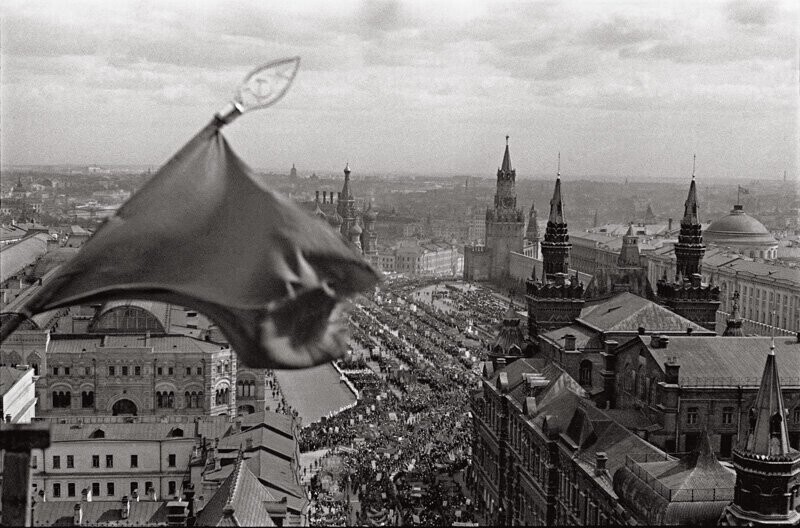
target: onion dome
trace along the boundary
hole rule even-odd
[[[365,221],[373,222],[376,221],[378,214],[373,208],[372,210],[372,202],[370,201],[368,208],[365,212],[363,216],[364,216]]]
[[[356,235],[361,235],[363,231],[361,227],[356,223],[354,223],[351,227],[349,232],[351,236]]]
[[[319,202],[315,202],[315,208],[313,212],[314,216],[321,218],[322,220],[326,220],[327,219],[327,215],[323,212],[319,205]]]

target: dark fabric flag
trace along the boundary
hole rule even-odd
[[[150,299],[179,304],[202,312],[218,325],[242,361],[252,368],[300,368],[319,364],[343,355],[347,340],[346,297],[373,287],[378,281],[377,273],[326,224],[308,214],[289,199],[260,187],[251,176],[251,170],[235,155],[213,122],[181,149],[156,175],[108,220],[74,257],[26,303],[25,316],[75,304],[122,299]]]
[[[745,194],[745,195],[749,194],[749,189],[739,186],[738,189],[740,194]]]

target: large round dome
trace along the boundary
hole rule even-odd
[[[727,246],[742,250],[745,254],[753,253],[749,256],[775,258],[770,255],[761,253],[777,246],[777,241],[760,221],[746,214],[741,205],[735,205],[733,210],[727,215],[713,222],[703,233],[704,241],[719,246]]]

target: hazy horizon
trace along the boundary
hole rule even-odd
[[[334,173],[348,161],[354,173],[492,177],[501,160],[507,133],[517,176],[539,180],[555,173],[556,155],[560,150],[564,177],[584,177],[685,180],[690,176],[695,152],[699,180],[782,180],[784,170],[796,182],[798,164],[798,9],[795,1],[597,2],[544,1],[525,3],[378,0],[358,2],[300,2],[270,6],[252,1],[220,4],[209,2],[9,2],[0,7],[2,21],[0,153],[4,165],[116,165],[159,167],[224,105],[243,76],[256,64],[283,56],[301,55],[301,68],[292,90],[275,107],[243,117],[224,132],[235,150],[250,166],[273,172],[287,171],[295,162],[302,173]]]

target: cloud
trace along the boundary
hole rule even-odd
[[[637,22],[622,16],[615,16],[611,20],[595,23],[584,35],[584,41],[588,44],[596,46],[602,49],[613,49],[623,45],[629,45],[654,40],[662,40],[667,34],[667,28],[660,24]]]
[[[779,16],[778,12],[779,4],[771,0],[734,0],[726,4],[725,9],[729,20],[744,26],[767,26],[773,23]]]

